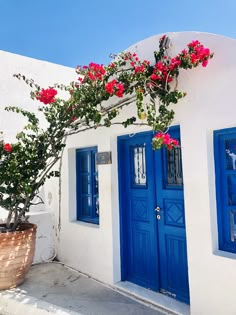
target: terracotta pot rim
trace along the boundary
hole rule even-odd
[[[0,236],[3,235],[13,235],[14,233],[17,234],[23,234],[31,230],[32,232],[32,230],[36,230],[37,229],[37,225],[33,223],[25,222],[24,222],[20,224],[18,228],[20,228],[20,230],[12,231],[8,231],[1,233],[0,232]],[[6,224],[0,224],[0,226],[6,226]],[[21,229],[22,228],[24,229]]]

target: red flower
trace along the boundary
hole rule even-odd
[[[120,83],[117,83],[116,79],[115,79],[111,81],[106,84],[105,87],[106,92],[111,95],[115,95],[114,94],[119,97],[123,97],[124,89],[124,85]]]
[[[163,71],[164,66],[162,62],[158,62],[155,64],[155,68],[161,72]]]
[[[3,149],[7,152],[9,153],[12,152],[12,148],[11,144],[7,143],[5,145],[4,143]]]
[[[201,43],[197,40],[194,41],[194,40],[186,46],[190,47],[188,48],[194,48],[200,44]]]
[[[143,65],[139,66],[136,66],[134,70],[135,72],[135,74],[141,72],[139,73],[143,73],[145,70],[145,66]]]
[[[151,79],[155,81],[156,80],[160,80],[161,78],[161,76],[157,75],[154,73],[150,76]]]
[[[87,75],[90,79],[90,80],[94,81],[96,78],[91,72],[88,72]]]
[[[202,63],[202,66],[205,67],[207,66],[208,62],[208,60],[204,60]]]
[[[179,144],[178,140],[175,139],[170,137],[171,136],[167,133],[162,133],[160,132],[153,137],[159,139],[160,139],[162,145],[166,145],[167,149],[170,150],[174,147],[177,147]]]
[[[91,62],[88,67],[86,66],[85,66],[82,68],[88,72],[86,73],[85,71],[85,78],[87,78],[92,81],[99,80],[101,81],[102,80],[104,75],[106,72],[106,71],[103,65],[98,64],[94,63]],[[114,67],[114,64],[113,65]]]
[[[123,84],[119,83],[116,85],[116,89],[118,89],[116,93],[114,94],[119,97],[123,97],[124,88]]]
[[[36,95],[36,99],[45,104],[50,104],[54,102],[55,102],[55,96],[57,95],[57,91],[53,88],[49,88],[47,89],[43,89],[39,92],[36,92],[35,95]]]
[[[178,67],[179,65],[180,67],[181,61],[176,57],[175,57],[171,59],[170,64],[169,66],[170,70],[171,71]]]
[[[109,82],[105,85],[105,89],[108,94],[114,94],[115,90],[114,92],[114,88],[115,86],[117,81],[115,79],[113,80],[110,82]]]
[[[192,64],[193,63],[194,64],[198,62],[199,61],[199,57],[194,53],[193,52],[190,56]]]
[[[163,144],[168,145],[170,144],[171,140],[171,138],[169,134],[167,133],[168,134],[163,134],[162,139],[163,137]]]

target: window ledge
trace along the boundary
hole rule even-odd
[[[217,251],[216,249],[213,253],[213,255],[222,257],[223,258],[233,259],[236,260],[236,253],[233,253],[217,249]]]
[[[70,221],[71,224],[73,224],[86,227],[98,229],[100,228],[100,225],[98,224],[87,222],[83,221],[79,221],[75,220],[77,221]]]

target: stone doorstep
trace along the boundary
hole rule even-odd
[[[152,306],[156,308],[160,311],[167,314],[172,315],[190,315],[190,306],[184,303],[178,301],[174,299],[157,292],[152,291],[129,282],[119,282],[114,285],[114,288],[118,290],[121,293],[127,296],[147,305]]]

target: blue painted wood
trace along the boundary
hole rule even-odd
[[[158,222],[159,255],[160,263],[160,291],[179,300],[189,303],[189,292],[188,275],[187,260],[186,237],[185,225],[183,185],[180,178],[178,180],[179,184],[171,185],[167,183],[168,159],[168,153],[166,149],[163,149],[155,152],[156,178],[156,201],[161,210],[160,210],[159,214],[161,218]],[[170,136],[180,140],[180,133],[179,128],[175,127],[169,130]]]
[[[155,196],[153,176],[153,152],[150,145],[151,141],[151,133],[147,134],[138,134],[132,137],[121,137],[118,142],[119,162],[120,184],[120,188],[121,196],[120,200],[122,208],[121,221],[121,233],[122,237],[121,241],[122,253],[122,280],[127,280],[134,283],[154,290],[158,290],[158,256],[157,258],[158,249],[156,233],[155,200]],[[135,184],[134,178],[135,174],[134,167],[134,148],[145,146],[146,172],[146,184],[142,185]]]
[[[76,189],[77,195],[76,193],[77,199],[77,220],[98,224],[99,222],[99,217],[97,212],[98,198],[98,190],[96,178],[97,174],[95,164],[95,155],[97,151],[97,147],[90,147],[88,148],[76,149]]]
[[[236,253],[236,242],[233,238],[235,237],[235,231],[232,236],[231,224],[234,224],[235,220],[235,214],[234,216],[236,202],[235,198],[236,194],[236,166],[229,154],[236,154],[236,128],[229,128],[225,129],[214,131],[214,148],[215,168],[216,188],[217,210],[219,249],[230,252]],[[228,154],[226,150],[229,150]]]
[[[183,185],[171,184],[167,183],[168,159],[166,150],[153,151],[151,147],[152,132],[136,134],[134,137],[125,136],[118,138],[119,183],[120,187],[121,223],[121,244],[122,280],[127,280],[137,284],[166,294],[184,302],[189,302],[189,295],[187,261],[184,208],[183,195]],[[133,156],[132,154],[134,146],[145,144],[146,153],[146,166],[147,180],[146,185],[134,185]],[[179,138],[179,128],[170,128],[170,133],[172,137]],[[160,212],[154,211],[157,206],[161,208]],[[178,169],[178,179],[176,182],[181,182],[179,175],[180,171]],[[157,220],[157,215],[160,215],[160,220]]]

